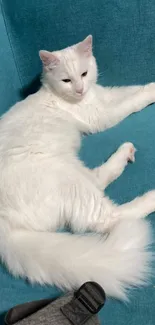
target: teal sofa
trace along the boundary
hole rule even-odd
[[[94,52],[97,58],[100,73],[99,82],[105,85],[124,85],[144,83],[155,81],[155,0],[37,0],[1,0],[0,15],[0,114],[4,113],[15,102],[36,91],[39,85],[38,78],[41,71],[41,65],[38,54],[39,49],[45,49],[49,50],[61,48],[79,41],[89,34],[93,34],[94,42]],[[132,199],[136,196],[150,189],[155,188],[155,105],[152,105],[145,110],[130,117],[114,128],[103,133],[90,136],[84,138],[80,154],[81,159],[91,167],[95,166],[106,160],[117,147],[125,141],[132,141],[138,149],[136,156],[136,163],[128,166],[123,175],[106,190],[110,197],[121,203]],[[100,314],[101,323],[107,325],[155,325],[155,279],[153,278],[148,287],[140,289],[135,289],[130,292],[130,304],[124,304],[108,298],[106,305]],[[4,313],[11,307],[17,304],[46,297],[56,297],[62,293],[56,288],[50,287],[32,286],[23,280],[13,278],[1,264],[0,269],[0,324],[3,324]],[[155,214],[152,214],[149,219],[153,229],[155,229]]]

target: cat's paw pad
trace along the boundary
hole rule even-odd
[[[124,143],[120,148],[120,149],[123,153],[125,157],[128,162],[135,162],[135,155],[136,149],[132,143],[128,142],[126,143]]]

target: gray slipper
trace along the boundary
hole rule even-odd
[[[5,320],[5,324],[8,325],[16,324],[17,325],[82,325],[99,325],[99,321],[97,315],[96,315],[99,311],[104,305],[105,301],[105,295],[104,290],[96,283],[92,282],[88,282],[81,286],[79,290],[74,293],[70,293],[60,298],[53,301],[49,299],[36,302],[29,303],[17,306],[11,309],[7,314]]]

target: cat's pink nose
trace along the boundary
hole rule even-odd
[[[82,94],[83,92],[83,88],[79,88],[77,89],[76,90],[77,95],[78,94]]]

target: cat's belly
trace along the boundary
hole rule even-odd
[[[74,158],[74,152],[80,144],[80,137],[75,135],[71,140],[67,137],[58,138],[60,141],[54,144],[52,152],[48,151],[42,152],[40,147],[38,150],[23,154],[13,156],[8,158],[7,163],[3,164],[3,159],[1,156],[0,169],[2,172],[0,176],[0,217],[4,218],[10,222],[12,226],[41,231],[49,231],[54,230],[64,223],[62,212],[62,208],[60,200],[63,191],[65,192],[69,181],[72,176],[71,169],[75,162]],[[67,151],[65,151],[65,144],[67,147]]]

